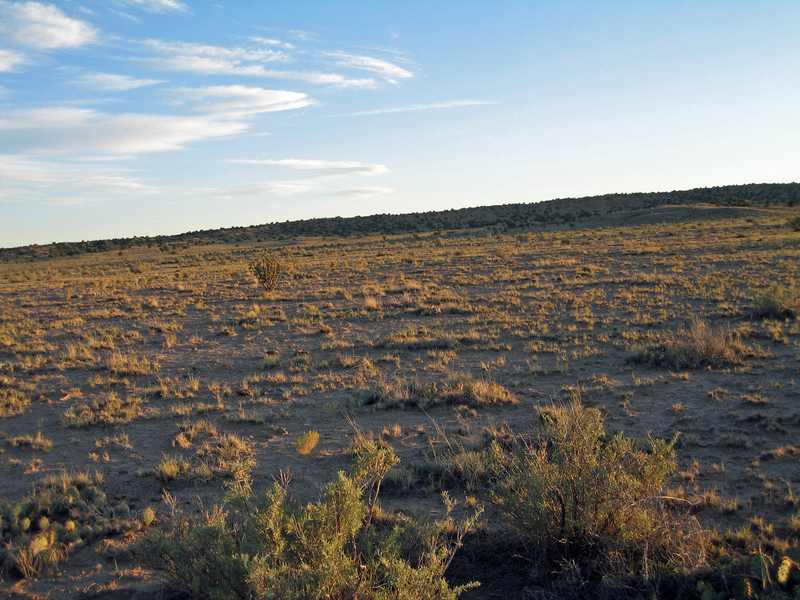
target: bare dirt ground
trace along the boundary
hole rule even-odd
[[[488,427],[524,432],[537,416],[534,408],[574,396],[602,411],[607,429],[636,438],[677,438],[679,468],[671,492],[689,500],[700,523],[721,532],[747,530],[781,539],[795,534],[788,520],[797,515],[800,484],[800,321],[794,318],[755,318],[752,307],[776,285],[788,287],[800,281],[800,235],[786,226],[788,210],[676,207],[645,211],[593,228],[505,235],[483,231],[344,238],[307,238],[265,243],[137,247],[117,252],[0,265],[0,391],[4,393],[0,433],[0,503],[18,504],[50,475],[99,472],[109,507],[124,504],[134,520],[149,506],[160,520],[168,514],[165,492],[187,511],[202,511],[220,500],[226,481],[249,469],[257,491],[285,473],[297,498],[313,499],[322,485],[348,466],[347,448],[357,426],[386,438],[406,465],[429,465],[446,440],[467,439]],[[38,577],[4,576],[0,593],[17,598],[156,597],[161,579],[135,565],[135,530],[127,534],[110,532],[72,546],[68,560]],[[741,349],[740,359],[723,366],[674,366],[648,358],[647,351],[690,336],[689,327],[700,321]],[[386,510],[417,507],[436,515],[445,476],[405,482],[397,475],[382,497]],[[423,411],[410,389],[449,382],[496,383],[491,402],[430,402]],[[248,258],[260,247],[274,248],[292,267],[275,292],[266,295],[246,272]],[[297,453],[296,438],[314,429],[321,441],[308,456]],[[226,455],[217,442],[229,433],[242,444]],[[165,459],[184,463],[174,478],[164,473]]]

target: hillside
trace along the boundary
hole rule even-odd
[[[706,205],[741,208],[780,205],[794,206],[800,203],[800,183],[782,184],[756,184],[725,186],[666,192],[615,194],[578,198],[565,198],[536,203],[511,204],[405,214],[383,214],[345,218],[333,217],[191,232],[170,236],[142,237],[34,245],[0,250],[1,260],[25,260],[109,251],[119,251],[132,246],[157,245],[168,251],[168,244],[209,244],[216,243],[279,240],[301,236],[344,236],[370,234],[390,234],[444,230],[493,228],[499,232],[518,231],[564,227],[583,227],[616,225],[629,220],[630,213],[638,211],[637,219],[646,223],[647,212],[658,214],[657,221],[685,220],[685,212],[671,215],[657,209],[669,206]]]

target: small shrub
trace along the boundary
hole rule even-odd
[[[281,277],[287,270],[286,266],[275,253],[262,250],[249,262],[249,269],[258,282],[264,287],[267,292],[272,292],[276,287]]]
[[[153,509],[148,506],[142,511],[141,520],[144,527],[150,527],[155,519],[155,513]]]
[[[800,232],[800,216],[796,216],[798,217],[791,218],[788,222],[789,227],[795,231],[796,231]]]
[[[495,454],[499,470],[495,496],[504,515],[512,521],[528,550],[534,577],[546,580],[566,564],[574,564],[582,577],[592,579],[625,574],[647,575],[648,564],[673,565],[675,569],[685,560],[701,561],[680,547],[681,540],[690,538],[671,522],[658,497],[675,468],[673,444],[651,439],[647,450],[638,449],[633,441],[620,434],[607,438],[598,409],[581,407],[579,400],[542,412],[542,428],[538,438],[531,442],[517,441],[511,452],[505,452],[495,443]]]
[[[297,452],[302,455],[309,455],[319,442],[320,435],[317,431],[311,430],[302,435],[296,440],[295,445]]]
[[[787,287],[777,285],[770,288],[770,290],[762,296],[755,302],[753,310],[753,315],[760,318],[795,318],[800,316],[800,289],[793,286]]]
[[[163,573],[180,590],[191,598],[229,600],[256,598],[362,600],[397,598],[455,600],[467,586],[451,588],[442,576],[466,532],[474,527],[479,511],[458,523],[450,516],[455,504],[446,497],[447,517],[430,525],[406,516],[385,517],[376,525],[375,492],[388,467],[398,461],[391,449],[368,443],[359,445],[356,455],[357,463],[352,477],[340,472],[338,478],[325,486],[320,501],[303,505],[291,502],[286,484],[278,482],[259,499],[246,480],[231,485],[223,506],[215,507],[196,519],[177,513],[162,530],[154,529],[145,538],[141,555],[146,566]],[[365,503],[363,496],[370,489],[370,502]]]

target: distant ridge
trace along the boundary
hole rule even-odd
[[[650,209],[670,205],[707,205],[744,207],[793,206],[800,205],[800,183],[780,184],[746,184],[664,192],[610,194],[580,198],[565,198],[535,203],[523,203],[405,214],[379,214],[363,217],[331,217],[189,232],[175,235],[60,243],[0,249],[2,260],[43,258],[123,249],[136,245],[235,243],[249,241],[283,240],[299,236],[345,236],[369,234],[388,234],[465,229],[496,228],[504,232],[554,226],[570,226],[612,213]]]

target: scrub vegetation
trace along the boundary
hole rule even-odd
[[[716,191],[674,204],[624,196],[540,204],[524,218],[479,221],[478,214],[502,215],[497,206],[466,213],[371,217],[359,221],[329,220],[190,234],[169,241],[140,238],[64,253],[42,247],[1,251],[0,294],[0,595],[69,597],[316,598],[792,598],[800,586],[800,411],[797,382],[800,371],[800,238],[795,187],[755,187],[753,196]],[[260,260],[279,266],[274,285],[265,283],[253,266]]]

